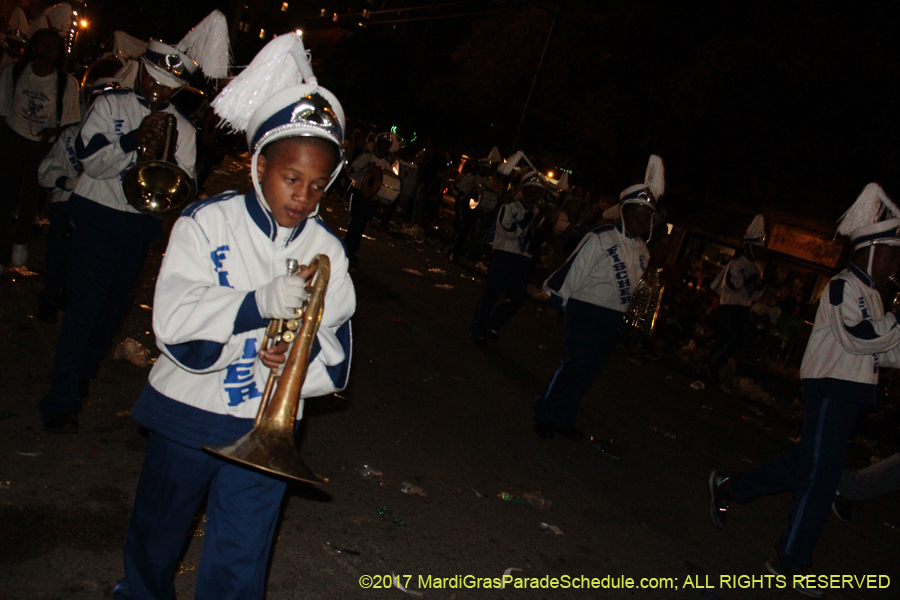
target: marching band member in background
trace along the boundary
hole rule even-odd
[[[499,340],[498,331],[524,304],[531,265],[530,243],[532,222],[538,211],[538,205],[547,192],[547,186],[542,174],[531,168],[523,174],[511,201],[501,206],[495,224],[492,255],[483,293],[479,301],[471,328],[471,336],[476,345],[485,346],[490,341],[496,344]],[[504,165],[511,171],[519,160],[514,156]],[[506,300],[495,306],[498,299],[505,294]]]
[[[477,192],[479,187],[491,187],[491,164],[489,158],[483,158],[478,160],[476,169],[466,174],[455,186],[454,190],[456,199],[455,206],[455,230],[451,245],[446,255],[452,261],[456,261],[463,250],[475,223],[478,215],[475,209],[470,208],[470,200]]]
[[[187,52],[196,54],[206,76],[223,77],[227,72],[228,40],[225,16],[215,10],[174,48],[153,39],[143,58],[136,88],[109,91],[95,100],[85,119],[75,143],[76,153],[84,169],[68,202],[74,233],[72,238],[67,275],[68,296],[66,312],[62,322],[49,391],[39,405],[46,431],[54,433],[76,433],[83,398],[88,395],[89,380],[96,377],[99,363],[125,314],[133,289],[146,258],[150,243],[161,237],[161,218],[140,213],[127,202],[122,187],[123,174],[135,164],[139,147],[145,147],[149,156],[157,155],[163,144],[165,118],[170,114],[176,117],[177,131],[174,160],[191,177],[194,172],[196,138],[193,125],[169,102],[199,67]],[[159,101],[151,112],[150,99],[155,96]]]
[[[353,262],[358,261],[357,252],[360,246],[365,227],[374,215],[379,205],[374,198],[367,199],[362,196],[360,190],[366,172],[373,167],[390,170],[391,164],[388,159],[389,152],[393,142],[391,133],[383,132],[376,137],[373,151],[367,149],[358,156],[349,167],[349,174],[352,181],[351,194],[350,217],[344,239],[349,259]]]
[[[569,440],[580,441],[584,434],[575,427],[575,419],[580,398],[586,393],[608,360],[633,292],[644,273],[650,257],[645,241],[650,236],[658,201],[664,192],[664,173],[662,160],[657,155],[651,155],[643,184],[632,185],[620,194],[618,223],[597,228],[585,235],[568,260],[545,281],[544,288],[549,294],[549,306],[564,309],[564,340],[565,354],[545,391],[536,398],[534,407],[535,431],[541,438],[550,439],[557,433]]]
[[[761,269],[755,260],[764,256],[765,226],[764,216],[760,214],[755,217],[744,236],[744,249],[736,253],[710,285],[711,289],[720,293],[719,317],[720,322],[717,340],[704,359],[700,369],[700,375],[714,385],[719,383],[719,372],[733,355],[742,349],[752,334],[751,328],[750,309],[751,303],[762,295]]]
[[[37,179],[38,167],[63,128],[81,120],[78,82],[66,72],[66,54],[64,39],[53,30],[44,28],[33,33],[20,61],[6,68],[0,78],[0,158],[0,275],[10,263],[14,267],[24,267],[27,260],[27,247],[41,192]],[[13,229],[12,215],[17,212],[18,218]]]
[[[231,128],[245,132],[252,157],[253,190],[245,196],[230,192],[195,203],[176,221],[157,283],[153,319],[155,336],[162,352],[131,415],[151,432],[135,498],[125,549],[125,577],[112,593],[116,600],[175,598],[173,576],[195,513],[208,496],[203,553],[198,567],[195,597],[227,600],[264,598],[268,562],[286,484],[285,479],[203,452],[202,445],[226,445],[252,429],[269,370],[285,363],[286,343],[258,353],[269,319],[290,318],[307,298],[305,271],[298,276],[284,275],[287,258],[309,265],[318,253],[330,257],[331,274],[317,337],[318,350],[310,364],[300,398],[329,394],[345,387],[349,373],[351,345],[350,318],[355,309],[355,295],[342,242],[317,216],[320,199],[343,168],[344,114],[338,99],[316,83],[299,35],[288,33],[273,39],[213,103],[214,110]],[[296,418],[302,418],[302,401]]]
[[[51,198],[48,213],[50,225],[46,240],[44,286],[39,296],[38,309],[39,320],[55,324],[60,304],[64,303],[65,278],[68,254],[72,232],[68,201],[82,169],[76,154],[75,143],[81,123],[77,123],[69,126],[63,130],[47,156],[40,164],[38,175],[39,184],[50,192]],[[82,88],[85,106],[89,107],[98,96],[119,86],[114,77],[122,65],[116,58],[97,60],[85,73]]]
[[[15,6],[12,11],[6,29],[0,37],[0,47],[2,47],[2,56],[0,56],[0,73],[9,66],[15,63],[21,58],[28,41],[27,33],[29,29],[29,22],[21,7]]]
[[[823,597],[826,589],[815,586],[815,579],[806,579],[816,545],[824,529],[842,473],[851,436],[860,410],[872,408],[877,404],[879,367],[900,367],[900,315],[883,310],[897,289],[894,277],[900,267],[900,211],[877,184],[870,183],[841,219],[837,234],[849,235],[855,252],[848,267],[831,279],[820,301],[815,321],[800,369],[804,415],[802,431],[799,442],[783,454],[756,468],[730,477],[713,470],[708,479],[710,495],[709,511],[715,526],[725,527],[728,506],[733,499],[743,504],[759,497],[790,490],[795,494],[787,528],[782,533],[776,547],[777,553],[765,563],[769,573],[786,576],[797,591],[811,597]],[[880,220],[886,211],[891,219]]]

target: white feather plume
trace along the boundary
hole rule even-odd
[[[29,30],[29,22],[22,8],[17,6],[13,10],[9,19],[7,30],[17,30],[21,31],[23,35]]]
[[[556,190],[561,192],[569,189],[568,180],[568,173],[564,172],[558,180],[555,186]]]
[[[494,146],[492,149],[487,158],[492,163],[499,163],[503,160],[498,147]]]
[[[177,49],[191,57],[199,65],[205,76],[211,79],[217,79],[227,77],[230,60],[230,50],[228,34],[228,26],[226,18],[219,10],[214,10],[187,34],[177,45]]]
[[[47,19],[49,27],[59,32],[68,32],[72,24],[73,13],[71,5],[67,3],[60,3],[47,8],[43,13]]]
[[[855,202],[840,218],[837,233],[841,235],[849,235],[858,228],[874,224],[879,221],[886,210],[890,213],[890,218],[900,218],[900,210],[890,199],[877,183],[868,183]]]
[[[303,46],[299,35],[292,33],[279,36],[268,43],[256,56],[248,67],[221,91],[212,104],[215,111],[223,120],[227,126],[236,131],[246,131],[252,114],[267,100],[275,94],[287,88],[305,83],[315,84],[315,78],[309,65],[309,58]],[[309,80],[304,76],[304,72],[308,72]]]
[[[766,233],[764,216],[761,214],[757,214],[746,231],[744,238],[746,240],[759,240],[765,238]]]
[[[503,162],[497,170],[498,174],[505,176],[509,175],[513,171],[524,156],[524,151],[518,151]]]
[[[655,199],[657,200],[663,196],[665,189],[665,184],[664,165],[660,156],[653,154],[649,159],[644,182],[649,188]]]
[[[146,51],[148,46],[148,42],[138,39],[123,31],[114,31],[113,36],[112,53],[118,58],[123,61],[128,61],[143,55]]]

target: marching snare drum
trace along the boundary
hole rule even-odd
[[[473,195],[469,203],[469,207],[484,212],[490,212],[497,206],[498,196],[496,191],[489,187],[486,187],[479,185],[477,190]]]
[[[372,166],[366,171],[358,185],[354,184],[359,190],[362,197],[366,199],[374,200],[384,205],[388,205],[394,202],[399,195],[401,187],[400,178],[389,169],[383,169],[378,166]]]

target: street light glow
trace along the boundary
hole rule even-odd
[[[87,20],[82,19],[80,22],[80,24],[82,28],[86,28],[88,25],[88,24]]]

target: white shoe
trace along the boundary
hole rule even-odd
[[[14,244],[12,250],[11,267],[20,267],[25,266],[28,256],[27,244]]]

